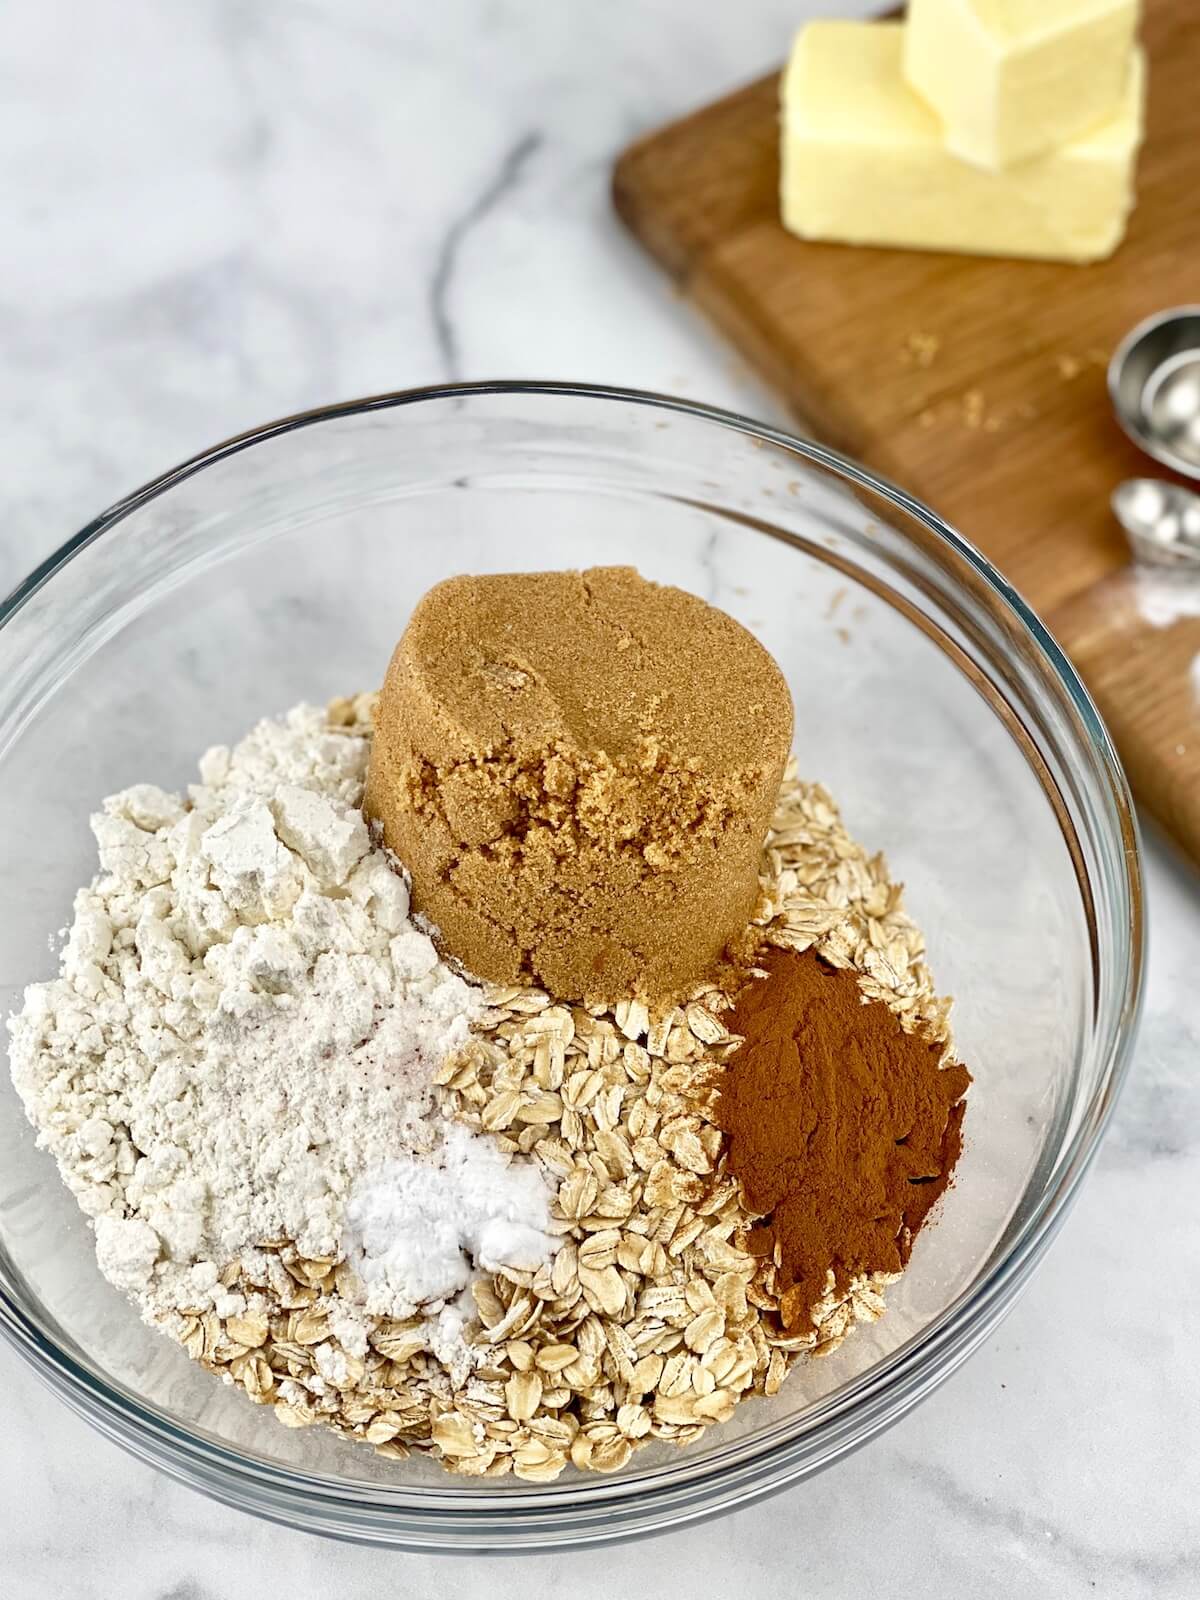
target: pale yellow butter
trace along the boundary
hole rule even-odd
[[[904,71],[908,80],[943,121],[946,147],[963,158],[995,170],[1029,159],[1096,127],[1118,113],[1126,87],[1137,21],[1138,0],[910,0],[904,48]]]
[[[902,79],[902,24],[825,22],[807,25],[798,36],[783,82],[782,213],[785,226],[803,238],[960,252],[1086,261],[1107,257],[1120,242],[1133,198],[1133,173],[1141,137],[1144,67],[1140,52],[1133,55],[1120,111],[1112,120],[1085,137],[1003,173],[992,173],[958,160],[943,147],[940,123]]]

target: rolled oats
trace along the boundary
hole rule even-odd
[[[438,1092],[447,1111],[509,1148],[532,1154],[557,1186],[552,1225],[563,1241],[551,1263],[534,1274],[508,1271],[473,1281],[475,1371],[456,1377],[433,1358],[423,1322],[371,1321],[363,1348],[347,1349],[337,1330],[356,1283],[345,1261],[302,1259],[287,1239],[265,1241],[221,1279],[245,1304],[234,1317],[178,1316],[172,1330],[194,1357],[228,1377],[290,1428],[322,1423],[392,1459],[429,1450],[459,1474],[550,1482],[566,1468],[614,1472],[650,1440],[687,1443],[730,1416],[744,1394],[776,1395],[796,1360],[833,1351],[855,1324],[880,1317],[888,1274],[856,1279],[840,1297],[830,1288],[814,1312],[815,1332],[783,1336],[773,1261],[752,1256],[741,1244],[752,1218],[723,1169],[722,1137],[710,1118],[723,1063],[738,1043],[720,1019],[732,1009],[730,995],[705,988],[658,1017],[637,999],[604,1009],[556,1004],[543,991],[507,986],[486,989],[485,1010],[467,1047],[437,1072]],[[757,926],[768,941],[795,949],[814,947],[830,964],[855,968],[864,993],[887,1003],[905,1025],[949,1046],[948,1003],[934,994],[920,933],[908,918],[881,856],[869,856],[848,836],[826,791],[801,782],[790,765],[762,859]],[[371,716],[372,696],[331,706],[331,725],[361,730]]]

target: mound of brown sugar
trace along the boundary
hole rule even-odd
[[[475,974],[498,983],[540,984],[557,997],[611,1002],[637,994],[650,1001],[674,1000],[712,973],[744,934],[757,897],[757,863],[791,743],[792,709],[786,682],[767,651],[734,620],[689,593],[649,583],[630,567],[456,578],[436,586],[422,599],[392,658],[379,701],[365,807],[412,876],[414,907],[437,927],[442,948]]]

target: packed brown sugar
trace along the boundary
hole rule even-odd
[[[742,942],[756,900],[759,857],[791,742],[792,708],[785,680],[767,651],[733,619],[682,590],[649,583],[630,567],[456,578],[435,587],[420,603],[391,661],[379,703],[365,805],[386,843],[411,873],[414,906],[438,929],[440,943],[470,971],[493,982],[537,984],[561,998],[612,1001],[637,995],[656,1002],[683,996]]]

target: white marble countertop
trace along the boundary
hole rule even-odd
[[[610,215],[607,187],[611,157],[628,138],[775,64],[801,15],[861,9],[849,0],[762,0],[727,7],[674,0],[532,6],[516,0],[447,0],[417,9],[376,0],[125,0],[121,6],[8,0],[0,25],[0,185],[5,223],[0,259],[1,591],[104,504],[187,454],[245,426],[319,402],[455,376],[573,377],[666,389],[766,414],[774,406],[640,256]],[[988,1345],[930,1401],[869,1449],[797,1491],[718,1523],[632,1548],[507,1562],[441,1561],[334,1546],[222,1510],[129,1459],[66,1412],[9,1352],[0,1349],[0,1592],[9,1600],[119,1596],[129,1600],[221,1600],[253,1591],[326,1600],[389,1592],[503,1599],[506,1595],[721,1594],[1194,1597],[1200,1590],[1200,1369],[1191,1332],[1200,1315],[1193,1218],[1200,1207],[1200,897],[1195,880],[1152,845],[1148,853],[1153,945],[1147,1015],[1132,1080],[1086,1192],[1030,1290]]]

